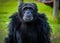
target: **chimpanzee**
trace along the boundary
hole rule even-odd
[[[23,3],[19,6],[18,11],[19,12],[14,13],[11,17],[10,15],[11,21],[9,25],[9,32],[8,36],[5,40],[6,43],[50,43],[50,30],[51,30],[48,22],[47,21],[47,16],[46,18],[45,14],[39,14],[38,11],[37,7],[35,3]]]

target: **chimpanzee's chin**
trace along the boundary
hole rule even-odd
[[[24,20],[25,23],[29,23],[34,21],[33,20]]]
[[[33,18],[23,18],[23,21],[26,22],[33,22]]]
[[[31,20],[27,20],[29,21],[23,21],[28,23],[29,22],[34,22]]]

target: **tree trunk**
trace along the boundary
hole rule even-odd
[[[18,0],[18,5],[22,4],[24,1],[25,0]]]
[[[59,0],[54,0],[54,4],[53,8],[54,7],[53,11],[53,15],[57,20],[58,16],[59,6]]]
[[[20,0],[20,4],[23,3],[24,0]]]

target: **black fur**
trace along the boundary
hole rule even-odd
[[[20,11],[18,13],[16,13],[10,17],[11,18],[11,21],[9,25],[9,35],[8,35],[8,38],[6,38],[6,43],[50,43],[50,27],[49,24],[48,24],[47,19],[46,17],[45,14],[39,14],[39,13],[36,13],[38,15],[37,20],[34,21],[34,22],[30,22],[30,23],[23,23],[23,21],[20,21],[21,18],[18,15],[20,14]],[[19,7],[22,8],[22,5]],[[37,8],[36,8],[36,11],[37,11]],[[23,5],[24,7],[25,5]],[[33,7],[33,6],[32,6]],[[35,6],[34,6],[35,7]],[[20,9],[21,10],[21,9]],[[35,9],[34,9],[35,10]]]

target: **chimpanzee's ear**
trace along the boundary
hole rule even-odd
[[[33,3],[31,4],[34,6],[36,13],[38,11],[37,4]]]
[[[20,15],[21,13],[22,8],[24,5],[24,3],[22,3],[18,6],[18,11]]]
[[[32,4],[36,6],[35,2],[34,4],[33,2]]]
[[[22,8],[23,5],[24,7],[24,3],[22,3],[17,7]]]

